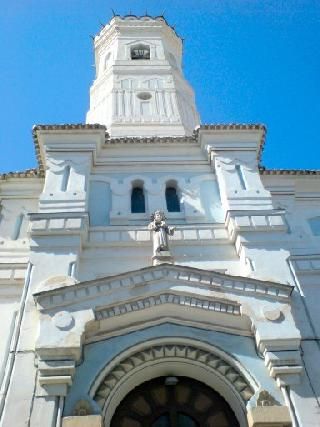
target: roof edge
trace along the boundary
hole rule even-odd
[[[208,124],[202,124],[195,129],[192,136],[172,137],[168,136],[142,137],[129,137],[111,138],[107,131],[106,125],[97,124],[92,124],[79,123],[77,124],[39,124],[32,127],[32,132],[38,167],[24,170],[25,171],[12,171],[0,174],[0,180],[6,180],[12,178],[43,178],[45,174],[44,167],[40,153],[40,149],[37,132],[40,131],[50,131],[54,130],[59,131],[90,130],[100,130],[105,131],[105,144],[155,143],[160,142],[166,143],[173,142],[196,142],[198,135],[201,130],[212,130],[216,131],[223,130],[241,131],[258,130],[263,132],[261,139],[258,155],[258,160],[260,161],[264,146],[267,129],[264,124],[226,123]],[[303,176],[320,175],[320,170],[312,169],[268,169],[263,166],[259,166],[259,171],[261,175],[298,175]]]
[[[259,166],[259,171],[261,175],[283,175],[298,176],[296,175],[304,176],[308,176],[315,175],[320,176],[320,170],[318,169],[267,169],[263,166]]]
[[[198,135],[201,130],[210,130],[217,131],[221,130],[242,131],[262,131],[262,134],[257,155],[257,159],[260,163],[264,148],[267,130],[267,127],[263,124],[255,123],[251,124],[241,123],[235,123],[225,124],[203,124],[199,126],[195,130],[193,134]]]

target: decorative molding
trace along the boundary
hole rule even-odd
[[[230,238],[233,241],[236,237],[238,232],[266,232],[279,231],[283,232],[287,231],[287,226],[284,217],[284,211],[251,211],[250,213],[245,211],[242,213],[238,211],[228,211],[226,218],[226,226],[228,230]]]
[[[170,144],[174,143],[183,144],[191,144],[198,145],[197,140],[192,136],[185,136],[181,137],[125,137],[109,138],[106,140],[106,144]]]
[[[288,406],[280,406],[274,405],[265,407],[260,406],[254,407],[249,409],[247,413],[248,427],[292,427],[292,422]]]
[[[148,267],[128,273],[77,284],[73,286],[64,287],[47,291],[35,292],[34,297],[38,305],[40,310],[44,310],[71,304],[76,300],[79,302],[88,299],[88,295],[92,298],[98,298],[111,290],[124,287],[132,287],[154,281],[160,280],[189,282],[199,286],[204,286],[213,290],[218,290],[258,295],[259,297],[264,296],[279,300],[289,300],[293,287],[289,285],[271,282],[267,282],[248,278],[227,275],[220,273],[197,269],[189,267],[167,264],[163,264],[159,266]]]
[[[61,330],[68,330],[72,328],[74,324],[74,318],[72,314],[67,311],[60,311],[55,314],[52,319],[56,327]]]
[[[320,174],[320,170],[310,169],[300,169],[302,170],[296,169],[267,169],[263,166],[259,166],[259,171],[261,175],[285,175],[298,176],[296,175],[305,176],[315,175],[319,176]]]
[[[39,169],[35,168],[31,168],[33,169],[27,169],[24,171],[17,171],[0,174],[0,180],[7,180],[11,178],[41,178],[43,177]]]
[[[295,256],[291,257],[291,260],[295,270],[297,272],[300,274],[320,274],[320,255],[305,255],[303,256]]]
[[[24,283],[25,275],[27,267],[27,263],[0,263],[0,285],[1,283],[8,284],[22,284]]]
[[[84,415],[82,416],[71,416],[63,417],[62,420],[62,427],[102,427],[103,425],[103,421],[101,415]]]
[[[260,139],[258,151],[257,156],[258,160],[261,160],[262,154],[264,148],[266,135],[267,130],[265,125],[261,124],[240,124],[233,123],[229,124],[204,124],[200,125],[196,130],[195,128],[194,134],[197,138],[201,131],[230,131],[263,131]]]
[[[270,351],[266,350],[264,354],[265,358],[265,364],[268,370],[271,377],[276,379],[278,386],[284,386],[289,385],[296,384],[300,383],[300,377],[303,371],[301,355],[300,354],[300,350],[296,350]]]
[[[262,311],[265,318],[267,320],[271,322],[276,322],[278,323],[284,320],[285,317],[282,311],[277,307],[273,309],[271,309],[268,307],[264,307]]]
[[[45,169],[43,161],[41,154],[40,144],[38,138],[38,131],[70,131],[72,132],[76,130],[100,130],[105,131],[105,138],[108,138],[109,136],[104,125],[96,124],[54,124],[50,125],[42,124],[44,125],[39,124],[32,127],[32,132],[36,156],[38,163],[37,175],[38,173],[39,177],[45,177]]]
[[[65,213],[41,213],[29,214],[30,221],[29,230],[32,235],[45,235],[49,233],[52,234],[59,234],[63,233],[64,235],[77,233],[88,228],[88,215],[85,213],[79,213],[67,212]]]
[[[261,124],[205,124],[200,126],[196,129],[191,137],[161,137],[139,138],[132,137],[116,138],[110,138],[107,132],[105,134],[105,144],[119,144],[128,143],[132,144],[143,143],[193,143],[198,145],[199,142],[198,137],[200,130],[228,130],[260,130],[264,132],[260,143],[259,158],[260,159],[265,141],[266,127]],[[33,138],[38,164],[38,168],[28,169],[24,171],[15,172],[11,172],[0,174],[0,180],[6,180],[10,178],[44,178],[44,166],[41,157],[37,131],[50,130],[66,131],[83,130],[93,130],[97,129],[106,131],[105,125],[95,124],[54,124],[52,125],[37,125],[33,127]],[[260,165],[259,169],[260,175],[299,175],[306,176],[315,175],[320,176],[320,170],[306,170],[267,169]]]
[[[162,31],[168,36],[175,41],[178,41],[180,49],[182,42],[181,38],[177,33],[175,29],[170,25],[162,15],[153,17],[147,15],[141,16],[131,14],[123,16],[117,15],[113,17],[109,24],[104,25],[100,32],[94,37],[95,46],[99,48],[104,45],[106,41],[112,37],[112,33],[119,33],[119,27],[124,25],[128,27],[138,27],[141,31],[141,26],[145,26],[149,27],[152,25],[156,27],[161,27]]]
[[[220,123],[216,124],[203,124],[198,127],[195,131],[196,134],[199,130],[261,130],[265,132],[266,132],[266,126],[262,124],[252,124],[240,123],[223,124]]]
[[[102,409],[105,405],[107,400],[113,390],[124,376],[129,375],[136,367],[143,367],[144,364],[157,362],[161,360],[176,358],[178,359],[187,360],[201,364],[208,370],[212,369],[223,376],[224,380],[230,384],[239,394],[244,403],[250,400],[254,394],[254,390],[245,377],[240,372],[237,368],[216,354],[210,352],[190,345],[184,345],[164,344],[162,345],[155,345],[137,352],[122,360],[115,366],[107,372],[97,389],[95,390],[93,398]]]
[[[145,228],[147,227],[135,228],[133,226],[129,229],[124,226],[120,229],[113,226],[111,227],[90,227],[88,240],[88,244],[99,245],[117,245],[121,244],[130,245],[136,245],[137,241],[140,244],[149,244],[151,241],[150,231]],[[179,229],[176,230],[174,235],[169,239],[176,244],[183,243],[187,241],[192,241],[193,244],[213,243],[219,240],[219,243],[225,242],[229,243],[228,235],[224,226],[219,228],[210,226],[199,228],[191,228],[183,225],[179,225]]]
[[[281,404],[266,390],[261,390],[258,396],[257,401],[257,406],[277,406]]]
[[[137,300],[100,309],[95,312],[95,316],[96,320],[100,320],[110,318],[136,311],[138,311],[165,304],[171,304],[193,308],[195,308],[224,313],[240,316],[240,304],[232,304],[217,300],[209,300],[188,296],[165,293],[163,294],[149,297]]]
[[[75,362],[71,360],[40,360],[38,364],[39,379],[39,383],[41,387],[42,392],[44,395],[59,396],[66,396],[68,388],[72,383],[72,379],[75,372]]]
[[[86,400],[82,399],[77,402],[74,407],[73,414],[75,416],[87,416],[92,414],[92,408],[90,403]]]

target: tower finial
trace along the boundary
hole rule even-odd
[[[112,7],[111,9],[113,16],[113,17],[117,16],[117,15]]]

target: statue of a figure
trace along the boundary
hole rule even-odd
[[[153,256],[161,255],[161,252],[169,252],[169,248],[168,235],[173,235],[176,227],[170,227],[165,223],[166,218],[163,212],[157,209],[151,216],[151,221],[148,226],[149,230],[153,231]]]

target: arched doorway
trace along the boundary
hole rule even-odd
[[[132,390],[122,401],[117,408],[111,422],[111,427],[239,427],[239,423],[227,402],[216,392],[209,387],[202,383],[193,379],[179,376],[180,377],[159,377],[150,381],[145,382]]]

